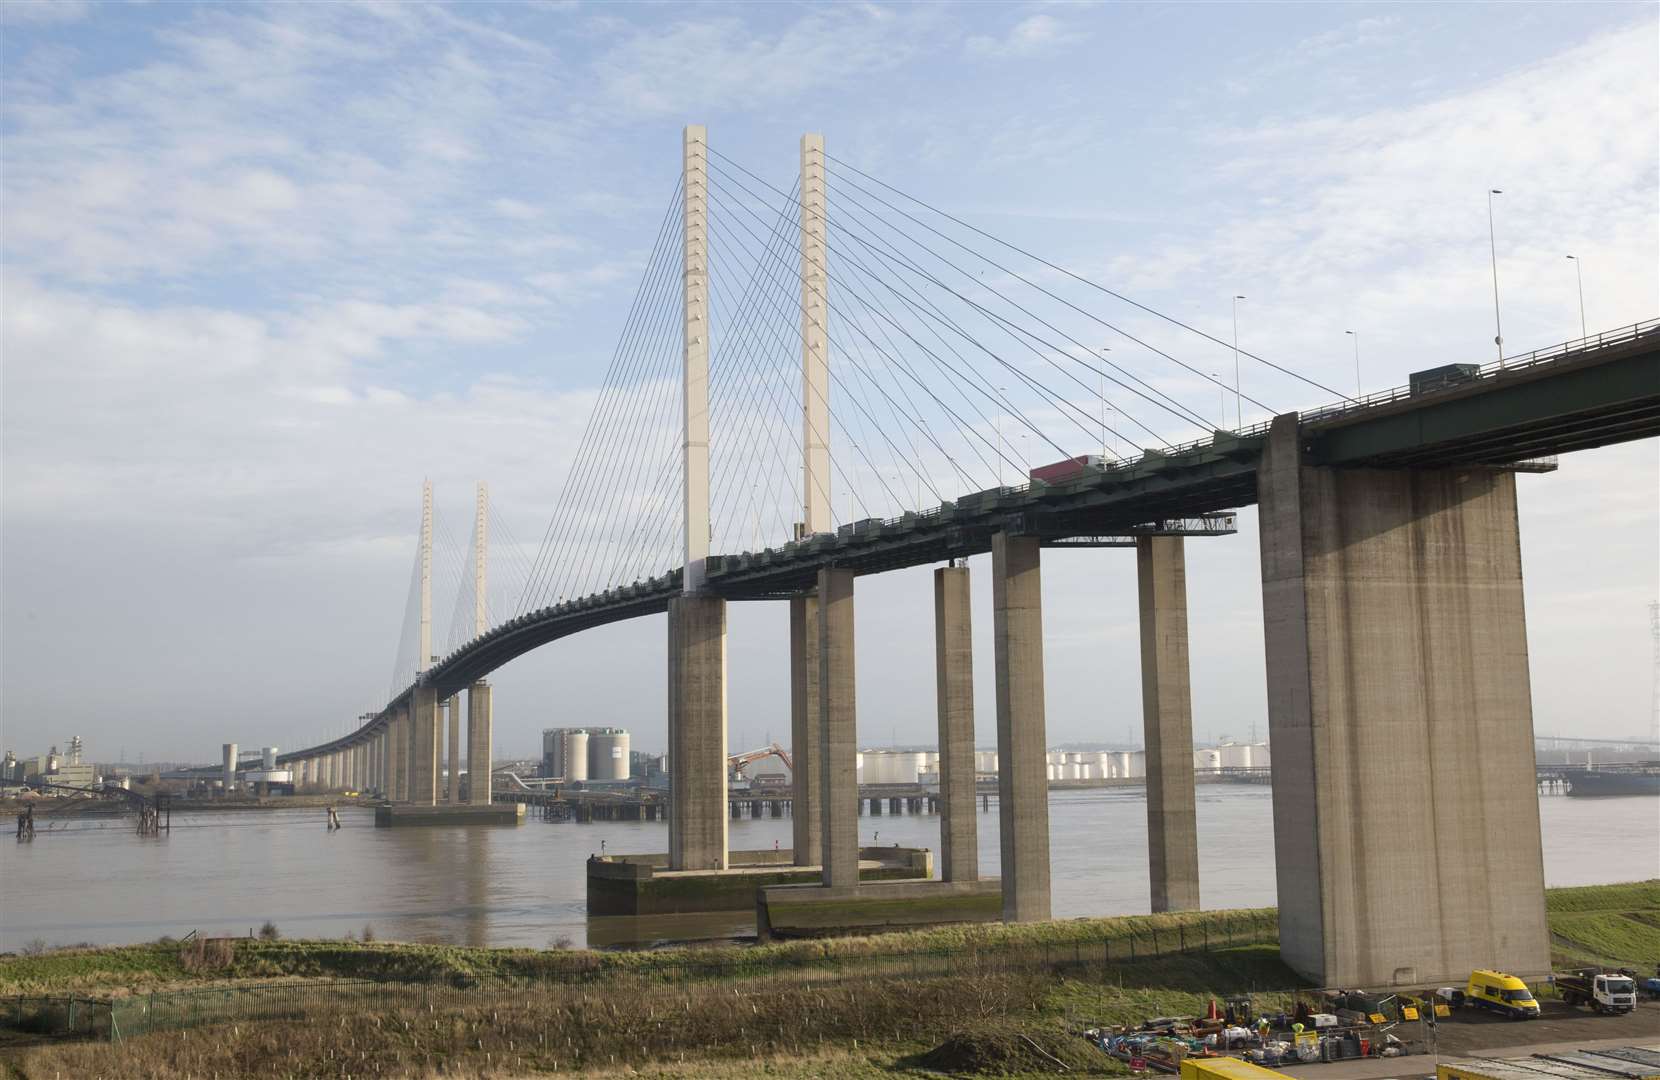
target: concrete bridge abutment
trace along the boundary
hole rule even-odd
[[[668,735],[671,777],[671,813],[669,823],[669,855],[671,868],[679,870],[725,868],[728,850],[727,793],[726,600],[709,594],[687,594],[668,601]]]
[[[1444,982],[1478,967],[1529,974],[1547,971],[1549,961],[1514,473],[1488,469],[1383,470],[1318,467],[1303,462],[1295,413],[1275,418],[1259,471],[1263,590],[1281,951],[1289,965],[1323,986]]]

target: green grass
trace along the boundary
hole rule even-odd
[[[82,993],[107,994],[243,980],[350,978],[435,983],[475,980],[634,976],[673,981],[686,976],[743,978],[782,972],[835,972],[840,962],[858,960],[899,973],[916,968],[913,957],[937,954],[971,962],[1007,957],[1098,962],[1121,966],[1131,947],[1140,955],[1274,940],[1273,908],[1009,924],[968,924],[860,937],[840,937],[744,946],[685,948],[632,952],[473,948],[456,946],[338,941],[265,941],[238,939],[228,969],[186,971],[176,944],[56,950],[33,956],[0,956],[0,994]],[[1547,890],[1547,902],[1557,963],[1660,964],[1660,880],[1635,883]],[[1271,977],[1264,972],[1256,985],[1295,985],[1281,970]],[[1178,973],[1184,957],[1167,959],[1165,971]]]
[[[1586,965],[1613,966],[1636,966],[1645,971],[1660,963],[1660,880],[1624,884],[1553,889],[1547,891],[1547,910],[1552,936],[1553,961],[1559,968]]]

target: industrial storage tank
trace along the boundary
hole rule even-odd
[[[549,776],[572,782],[585,781],[589,778],[589,735],[585,729],[561,729],[548,729],[544,733],[544,756],[546,769]]]
[[[1249,744],[1228,743],[1218,747],[1221,768],[1250,768],[1253,764],[1253,747]]]
[[[616,728],[590,729],[587,740],[588,779],[592,781],[626,781],[630,774],[630,734],[625,730]]]
[[[278,752],[278,748],[274,746],[262,747],[261,753],[262,759],[262,770],[267,771],[273,771],[277,769],[276,760]]]

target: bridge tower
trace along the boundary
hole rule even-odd
[[[710,542],[709,471],[709,285],[710,253],[708,232],[707,131],[701,124],[684,128],[682,152],[683,174],[683,475],[684,571],[682,594],[668,601],[668,735],[671,783],[669,854],[671,869],[725,869],[728,851],[726,660],[726,610],[723,598],[704,591],[704,573]]]
[[[823,135],[806,133],[800,140],[799,250],[800,256],[802,371],[802,536],[831,531],[831,490],[829,444],[829,346],[827,328],[827,234]],[[824,734],[820,715],[818,594],[811,592],[790,598],[791,652],[791,717],[793,862],[800,866],[818,865],[821,860],[823,768],[819,753]]]
[[[466,721],[467,766],[469,779],[468,805],[489,805],[492,800],[492,729],[493,717],[490,685],[481,678],[468,687]],[[488,628],[487,594],[488,578],[488,530],[489,496],[487,483],[479,481],[475,492],[474,561],[474,634],[481,637]],[[460,694],[451,698],[450,789],[452,802],[460,803],[458,751],[455,734],[459,728]]]

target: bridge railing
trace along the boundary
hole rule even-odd
[[[1471,377],[1415,390],[1409,384],[1375,392],[1301,412],[1300,421],[1307,422],[1330,420],[1345,414],[1439,392],[1462,388],[1480,381],[1504,376],[1536,365],[1631,341],[1660,330],[1660,319],[1649,319],[1613,330],[1602,332],[1483,364]],[[1267,432],[1269,421],[1237,433],[1241,436]]]

